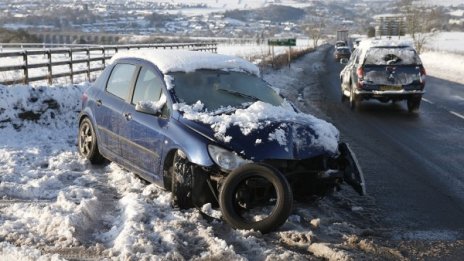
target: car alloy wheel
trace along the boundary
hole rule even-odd
[[[293,203],[293,196],[290,185],[285,177],[280,172],[269,165],[251,163],[242,166],[231,172],[226,178],[223,184],[219,197],[220,207],[225,221],[235,228],[240,229],[254,229],[263,233],[267,233],[280,227],[287,219],[292,209]]]
[[[78,141],[78,145],[79,153],[93,164],[100,163],[103,161],[103,157],[101,155],[98,150],[97,139],[96,134],[92,125],[92,124],[88,118],[82,120],[79,128]]]

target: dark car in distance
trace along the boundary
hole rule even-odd
[[[232,227],[242,229],[255,229],[264,233],[274,230],[284,223],[292,211],[293,197],[302,194],[312,193],[323,195],[338,187],[343,180],[361,194],[365,193],[362,173],[352,152],[347,144],[338,142],[338,132],[333,125],[298,111],[259,77],[259,71],[256,66],[239,58],[203,52],[150,50],[116,54],[92,87],[86,90],[82,98],[82,109],[79,120],[78,148],[81,155],[93,163],[101,163],[105,158],[172,192],[173,205],[180,208],[201,207],[207,203],[220,207],[223,217]]]
[[[359,47],[354,51],[350,59],[340,74],[342,101],[345,101],[348,96],[350,103],[350,107],[353,109],[363,100],[375,99],[381,102],[395,102],[403,100],[407,100],[407,107],[409,112],[414,112],[418,111],[424,91],[426,73],[420,58],[413,47],[409,44],[404,42],[400,42],[384,39],[386,40],[365,40],[361,42]]]
[[[345,59],[349,59],[351,55],[351,51],[349,47],[347,46],[343,46],[339,47],[336,47],[334,52],[334,56],[335,60],[340,61],[340,59],[345,58]]]

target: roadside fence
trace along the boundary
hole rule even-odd
[[[180,49],[198,51],[217,52],[217,44],[214,42],[202,42],[198,43],[175,43],[123,45],[97,46],[79,46],[57,47],[44,48],[46,45],[36,44],[0,44],[0,84],[9,85],[22,83],[27,85],[31,82],[46,81],[51,85],[53,80],[62,77],[69,77],[71,83],[74,83],[75,77],[85,75],[86,79],[91,81],[91,74],[97,72],[102,71],[106,66],[109,59],[116,53],[127,50],[142,49]]]

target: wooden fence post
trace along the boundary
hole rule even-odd
[[[73,63],[73,55],[72,48],[70,48],[68,52],[69,56],[69,60],[70,76],[71,84],[75,83],[74,82],[74,78]]]
[[[23,53],[24,70],[24,84],[29,84],[29,80],[28,67],[28,57],[27,50],[24,50]]]
[[[91,78],[90,71],[90,52],[89,48],[86,49],[87,59],[87,76],[89,83],[90,81],[90,76]]]
[[[105,48],[103,47],[101,48],[102,52],[102,63],[103,67],[106,67],[105,51]]]
[[[48,64],[47,69],[48,67],[48,84],[51,85],[53,81],[52,63],[52,58],[51,49],[48,49],[47,52]]]

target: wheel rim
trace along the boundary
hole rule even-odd
[[[268,218],[274,213],[277,207],[278,199],[276,195],[276,189],[274,184],[265,178],[257,175],[253,175],[241,181],[234,190],[233,203],[237,215],[247,223],[254,223],[259,222]]]
[[[81,126],[79,133],[79,149],[80,153],[86,157],[90,154],[92,146],[93,146],[94,139],[90,124],[86,122],[84,122]]]

